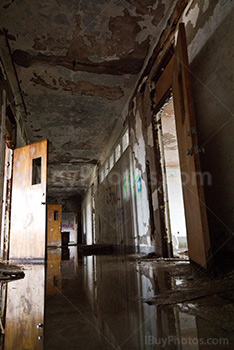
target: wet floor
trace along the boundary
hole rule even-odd
[[[180,350],[215,349],[234,349],[234,284],[233,275],[221,281],[199,276],[188,262],[170,262],[140,261],[133,257],[116,255],[78,256],[76,246],[65,249],[48,250],[48,260],[46,265],[24,265],[26,278],[8,283],[5,293],[6,298],[5,315],[5,323],[4,350],[67,349],[95,349],[176,349]]]

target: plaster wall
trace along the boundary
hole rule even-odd
[[[149,214],[145,159],[145,142],[143,137],[142,124],[140,114],[136,113],[132,118],[130,130],[130,144],[121,156],[107,176],[96,188],[94,195],[95,203],[95,223],[96,229],[95,231],[97,244],[111,244],[120,248],[138,252],[148,252],[154,250],[154,242],[152,242],[150,232],[151,232]],[[86,231],[87,244],[90,244],[92,226],[90,209],[91,201],[91,193],[89,191],[83,202],[83,214],[85,211],[86,215],[84,226]]]
[[[95,195],[96,207],[96,227],[97,225],[96,238],[98,243],[106,243],[116,245],[116,246],[127,245],[133,246],[134,239],[133,236],[132,223],[133,223],[131,203],[131,194],[130,156],[130,148],[128,148],[118,161],[105,179],[99,186]]]

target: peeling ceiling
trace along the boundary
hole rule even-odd
[[[49,142],[49,194],[53,197],[64,195],[84,194],[94,167],[97,162],[114,126],[129,98],[135,84],[159,25],[172,4],[173,0],[122,0],[118,1],[96,0],[73,0],[69,1],[59,0],[2,0],[0,19],[1,24],[0,35],[6,30],[28,114],[23,117],[30,142],[34,142],[47,138]]]

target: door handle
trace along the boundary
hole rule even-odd
[[[41,205],[46,205],[46,202],[41,202]]]

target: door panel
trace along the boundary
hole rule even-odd
[[[11,219],[10,248],[9,255],[10,259],[45,259],[46,229],[46,206],[47,184],[47,140],[35,143],[14,150],[13,180],[12,189],[12,204]]]
[[[200,176],[201,175],[199,155],[199,151],[197,145],[197,136],[196,132],[194,110],[191,86],[191,82],[187,52],[187,47],[184,24],[180,23],[177,44],[175,55],[175,61],[173,75],[173,83],[172,83],[176,124],[182,177],[184,202],[185,208],[187,231],[189,254],[190,259],[205,268],[207,268],[210,262],[210,243],[204,194]]]
[[[62,211],[62,205],[58,204],[49,204],[47,210],[47,216],[48,214],[47,221],[47,246],[61,246],[61,231]]]
[[[31,265],[24,265],[25,277],[20,280],[9,282],[7,288],[7,294],[6,313],[4,350],[11,350],[15,349],[20,350],[30,349],[39,350],[43,350],[43,335],[44,313],[45,283],[45,264],[33,264]],[[42,326],[37,326],[42,323]]]

